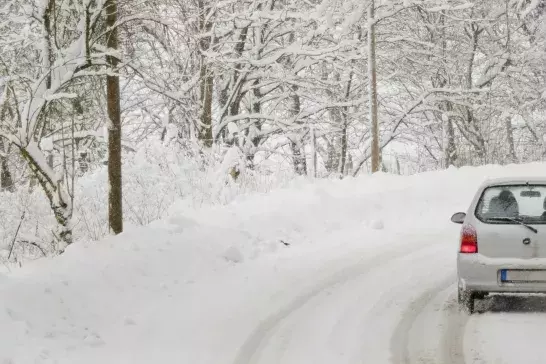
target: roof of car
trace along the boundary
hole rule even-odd
[[[489,186],[494,185],[510,184],[517,183],[524,183],[528,182],[531,183],[535,183],[546,184],[546,176],[520,176],[516,177],[505,177],[489,178],[482,183]]]

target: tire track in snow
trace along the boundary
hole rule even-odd
[[[254,330],[239,350],[235,360],[233,364],[254,364],[259,363],[260,355],[261,351],[267,346],[267,343],[283,321],[293,313],[304,306],[315,297],[319,295],[328,289],[345,283],[351,280],[364,275],[381,266],[399,259],[406,258],[421,253],[438,243],[432,241],[431,243],[423,244],[417,249],[410,244],[408,248],[401,251],[389,251],[370,257],[337,272],[304,294],[299,296],[287,305],[261,322]]]
[[[465,364],[463,346],[464,330],[469,317],[463,313],[459,312],[458,305],[454,296],[454,278],[450,276],[422,294],[410,304],[397,327],[391,340],[391,346],[392,362],[398,364],[418,364],[432,363],[453,364]],[[442,302],[442,309],[436,314],[436,310],[432,310],[432,314],[441,315],[441,320],[435,329],[438,335],[439,351],[433,359],[423,355],[413,356],[410,350],[410,338],[423,336],[423,332],[413,332],[415,323],[426,314],[431,314],[430,304],[434,301],[438,301]],[[447,298],[441,297],[448,292]]]
[[[461,364],[465,364],[464,353],[464,336],[466,325],[469,319],[468,315],[460,311],[457,301],[456,294],[457,287],[455,284],[449,299],[446,303],[447,314],[447,326],[443,341],[442,342],[442,363]]]

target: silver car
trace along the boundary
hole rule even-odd
[[[479,188],[467,212],[460,212],[453,215],[451,219],[454,223],[462,224],[459,250],[457,262],[458,278],[458,298],[460,306],[469,313],[473,313],[475,299],[481,299],[490,293],[546,293],[546,178],[506,178],[489,180]]]

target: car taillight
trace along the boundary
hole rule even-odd
[[[474,227],[470,225],[463,225],[461,233],[461,238],[460,253],[477,253],[478,251],[477,233]]]

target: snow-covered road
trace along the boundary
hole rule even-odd
[[[543,343],[543,331],[546,324],[546,298],[542,296],[520,297],[493,296],[480,301],[475,315],[469,316],[459,310],[456,299],[456,277],[453,249],[444,241],[446,234],[424,235],[405,237],[407,245],[404,249],[387,250],[352,263],[296,296],[288,303],[272,312],[261,320],[238,351],[233,364],[272,364],[329,363],[350,364],[373,363],[414,364],[514,363],[544,363],[546,352]]]
[[[334,274],[308,291],[304,292],[287,305],[269,316],[257,327],[239,351],[235,364],[316,363],[463,363],[462,331],[466,322],[466,316],[457,311],[453,296],[455,277],[453,265],[453,251],[442,244],[443,235],[408,236],[406,249],[394,251],[386,250],[377,255],[367,257]]]
[[[292,364],[320,363],[358,364],[460,364],[483,363],[498,364],[545,363],[546,353],[543,336],[546,325],[546,298],[539,296],[524,297],[490,296],[477,304],[477,314],[470,316],[459,312],[456,301],[456,253],[459,227],[449,223],[450,213],[464,209],[484,175],[509,173],[508,169],[483,168],[425,174],[412,177],[377,176],[353,180],[306,183],[267,195],[246,197],[228,206],[192,210],[182,206],[173,211],[170,218],[99,243],[72,245],[62,257],[40,261],[0,277],[0,364],[96,364],[184,363],[191,364]],[[531,170],[524,165],[510,174]]]

